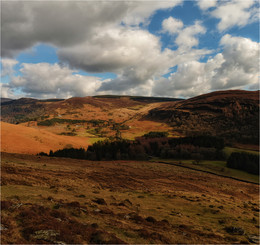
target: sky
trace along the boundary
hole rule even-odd
[[[79,97],[108,94],[188,98],[218,90],[240,89],[253,90],[259,90],[259,0],[210,0],[186,1],[182,0],[154,1],[121,1],[117,0],[97,1],[77,1],[67,0],[45,1],[41,0],[27,1],[1,1],[1,97],[10,98],[30,97],[35,98],[60,98]]]

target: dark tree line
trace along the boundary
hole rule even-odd
[[[205,159],[210,160],[217,159],[219,160],[224,158],[221,149],[225,146],[222,140],[214,137],[206,136],[202,136],[179,138],[177,139],[164,137],[166,135],[154,132],[147,137],[145,136],[132,141],[121,139],[100,141],[95,143],[86,150],[82,148],[78,149],[72,148],[67,148],[53,152],[52,150],[49,154],[49,156],[60,157],[66,157],[82,159],[95,160],[145,160],[151,157],[155,157],[177,159],[192,159],[201,160]],[[43,153],[39,153],[42,155],[47,155]],[[156,135],[159,137],[154,137]]]
[[[168,132],[157,132],[151,131],[153,132],[150,132],[144,135],[143,137],[148,138],[156,138],[167,137],[168,136]]]
[[[78,124],[87,122],[89,121],[84,120],[70,119],[54,118],[50,119],[49,119],[39,122],[38,123],[39,126],[52,126],[56,124],[57,123],[62,124],[67,123],[74,124]]]
[[[215,148],[219,150],[223,149],[225,145],[223,140],[224,139],[213,136],[201,135],[203,136],[198,136],[179,138],[173,138],[169,139],[169,144],[172,146],[183,144],[187,145],[187,144],[200,147]]]
[[[42,152],[38,154],[44,156],[57,157],[61,157],[81,159],[94,160],[100,161],[101,160],[147,160],[147,155],[145,152],[143,147],[137,142],[133,142],[126,140],[119,140],[113,141],[107,140],[105,141],[100,141],[95,143],[86,150],[83,148],[66,148],[59,150],[53,152],[52,149],[49,154]]]
[[[50,151],[49,156],[54,157],[61,157],[72,158],[81,159],[85,159],[86,151],[84,148],[78,148],[80,149],[74,148],[63,148],[65,149],[58,150],[54,152],[52,151]]]
[[[230,156],[227,161],[227,167],[241,170],[245,171],[249,173],[259,175],[259,155],[239,152],[233,152]]]
[[[108,140],[104,141],[100,141],[95,143],[91,146],[88,147],[86,158],[92,160],[130,160],[128,159],[135,160],[143,160],[147,159],[147,155],[144,151],[143,147],[140,144],[140,143],[127,140],[119,139],[120,140],[110,141]]]
[[[224,140],[213,136],[197,136],[178,138],[168,138],[162,135],[161,134],[158,138],[150,137],[142,137],[137,139],[144,147],[147,154],[153,156],[162,158],[177,159],[189,159],[204,160],[202,159],[209,160],[220,160],[224,159],[224,155],[222,151],[224,147]]]

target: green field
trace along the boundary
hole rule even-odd
[[[191,167],[192,168],[200,170],[207,171],[217,174],[229,177],[233,177],[238,179],[259,183],[259,176],[255,175],[239,170],[226,167],[226,161],[215,161],[205,160],[198,162],[198,163],[193,160],[168,160],[170,159],[164,160],[164,159],[161,161],[168,163],[172,163],[177,164],[181,166]],[[158,161],[158,159],[155,160]]]
[[[259,156],[259,151],[255,151],[251,150],[242,149],[230,147],[225,147],[223,150],[223,151],[227,158],[228,157],[232,154],[230,153],[237,152],[244,152],[252,154],[258,154]]]

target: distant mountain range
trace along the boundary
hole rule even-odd
[[[224,138],[228,141],[249,144],[258,144],[259,128],[259,91],[229,90],[231,91],[219,91],[206,94],[185,100],[173,98],[130,96],[125,96],[107,95],[88,97],[78,97],[67,99],[54,99],[40,100],[28,98],[24,98],[13,100],[6,98],[1,98],[1,121],[17,124],[34,121],[39,123],[47,119],[58,118],[78,120],[94,120],[113,121],[118,124],[127,124],[133,130],[136,124],[144,123],[143,127],[138,128],[134,135],[142,135],[144,130],[149,130],[149,127],[144,127],[150,123],[162,123],[168,126],[167,130],[180,135],[208,134],[220,136]],[[161,131],[161,127],[157,127],[157,131]]]

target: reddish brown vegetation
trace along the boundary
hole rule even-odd
[[[22,234],[20,238],[16,238],[16,240],[11,240],[17,244],[24,243],[34,244],[49,243],[53,243],[62,242],[68,244],[93,243],[107,243],[118,244],[125,243],[114,235],[97,229],[90,225],[83,224],[70,217],[61,211],[55,210],[35,204],[29,205],[24,205],[19,208],[16,212],[15,221]],[[2,224],[11,229],[9,225],[10,221],[3,218]],[[9,243],[10,238],[3,236],[2,244],[5,243]],[[79,208],[73,205],[69,204],[69,207]],[[50,231],[53,231],[54,235],[49,235]],[[37,233],[42,233],[42,236],[37,236]]]

